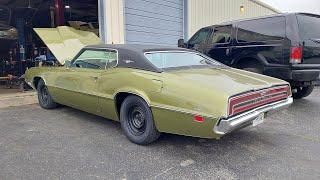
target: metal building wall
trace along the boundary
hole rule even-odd
[[[99,20],[100,26],[101,39],[106,43],[111,44],[123,44],[124,42],[124,14],[123,10],[124,10],[123,0],[100,0],[99,5],[99,16],[101,16]]]
[[[203,27],[216,24],[227,21],[254,17],[267,15],[279,13],[280,12],[276,10],[267,5],[256,0],[188,0],[188,34],[189,38],[198,30]],[[245,10],[242,13],[240,10],[240,6],[243,6]]]

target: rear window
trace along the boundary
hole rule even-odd
[[[320,37],[320,17],[315,16],[301,15],[297,15],[297,17],[298,21],[300,38],[303,40],[314,39],[319,39]]]
[[[282,40],[285,36],[285,17],[275,17],[271,18],[267,18],[255,20],[245,21],[238,24],[237,38],[238,42],[254,42],[273,41]]]
[[[215,61],[197,53],[183,52],[176,52],[172,51],[174,52],[149,52],[145,54],[146,58],[155,66],[158,68],[162,69],[171,68],[184,67],[201,66],[206,66],[210,65],[211,66],[213,65],[220,66],[221,64]]]

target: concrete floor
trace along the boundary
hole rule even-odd
[[[147,146],[139,146],[129,142],[123,134],[118,123],[111,121],[70,108],[64,107],[54,110],[45,110],[36,105],[32,105],[0,109],[0,179],[320,179],[320,89],[317,89],[311,96],[305,99],[296,101],[290,108],[268,118],[265,123],[255,127],[250,127],[231,134],[219,140],[210,140],[167,134],[163,134],[157,143]]]

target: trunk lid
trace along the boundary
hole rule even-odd
[[[50,50],[57,59],[62,65],[64,64],[66,60],[70,60],[84,47],[88,45],[101,44],[102,42],[98,36],[91,32],[83,31],[74,29],[74,28],[66,26],[60,26],[56,28],[34,28],[34,30],[37,34]]]
[[[201,69],[190,69],[170,71],[166,72],[167,73],[175,75],[181,78],[182,81],[188,81],[195,85],[198,85],[202,87],[217,90],[224,93],[229,96],[253,90],[268,88],[275,85],[287,84],[286,82],[278,79],[258,74],[237,69],[229,68],[205,68]]]

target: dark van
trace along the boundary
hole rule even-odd
[[[314,86],[319,79],[320,65],[320,15],[301,13],[291,13],[238,21],[205,27],[196,32],[187,43],[183,43],[182,39],[178,41],[178,46],[197,50],[227,65],[238,68],[279,78],[287,81],[291,84],[294,98],[302,98],[308,96],[313,90]]]

